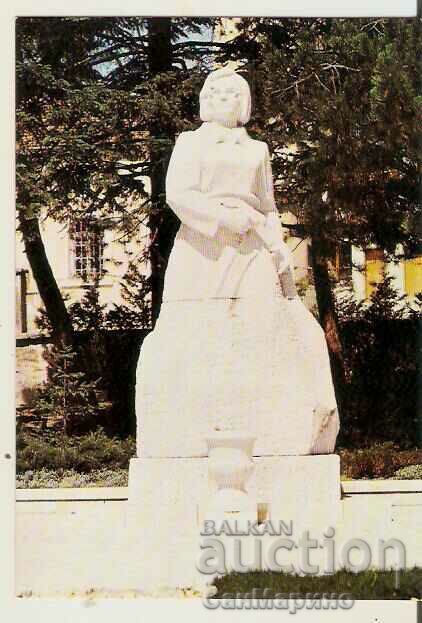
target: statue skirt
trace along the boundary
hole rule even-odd
[[[207,456],[205,438],[214,430],[247,432],[256,437],[254,455],[261,456],[333,453],[339,423],[325,336],[318,322],[298,298],[291,300],[283,297],[271,255],[257,237],[251,236],[242,241],[227,232],[226,238],[219,236],[220,249],[212,240],[184,231],[181,227],[167,267],[163,303],[154,331],[145,338],[138,361],[136,390],[137,448],[139,457],[192,457]]]

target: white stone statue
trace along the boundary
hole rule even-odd
[[[325,337],[319,324],[297,296],[294,286],[292,264],[274,200],[270,155],[266,143],[251,138],[244,127],[251,114],[251,98],[248,84],[240,75],[229,69],[220,69],[208,75],[200,95],[200,115],[203,123],[196,131],[183,132],[177,139],[169,165],[166,182],[167,203],[182,221],[167,266],[161,312],[154,330],[144,341],[137,370],[138,457],[207,457],[206,439],[215,431],[242,431],[255,437],[254,456],[325,454],[333,452],[339,424]]]

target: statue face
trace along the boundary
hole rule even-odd
[[[209,106],[212,111],[213,120],[224,125],[236,126],[240,115],[241,95],[235,80],[228,77],[218,79],[210,85],[208,95]]]

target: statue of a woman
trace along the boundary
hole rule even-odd
[[[293,269],[274,200],[270,156],[266,143],[250,138],[244,126],[250,118],[251,98],[248,83],[237,73],[228,69],[220,69],[208,75],[200,95],[200,115],[203,123],[197,130],[184,132],[178,137],[170,161],[166,181],[167,203],[182,221],[168,262],[161,312],[154,330],[144,341],[137,372],[138,457],[185,457],[206,456],[205,438],[215,430],[248,432],[256,437],[255,455],[320,454],[333,452],[339,424],[326,343],[322,329],[297,296],[293,280]]]

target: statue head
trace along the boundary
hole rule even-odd
[[[251,112],[251,95],[249,86],[246,80],[232,69],[227,68],[223,68],[214,71],[209,74],[206,79],[200,93],[200,117],[202,121],[215,121],[232,126],[243,126],[249,121]]]

